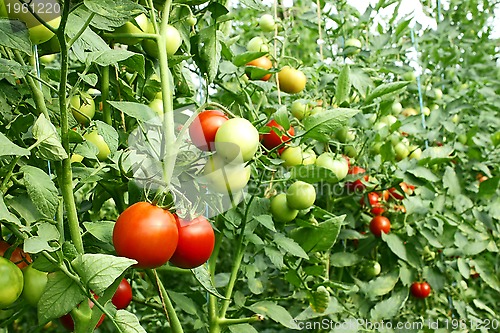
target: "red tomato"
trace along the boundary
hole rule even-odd
[[[361,178],[351,182],[346,182],[346,185],[347,189],[351,191],[355,191],[359,190],[361,191],[365,189],[367,187],[362,183]],[[367,171],[365,169],[358,166],[354,166],[349,169],[348,174],[353,175],[363,174]],[[367,181],[369,180],[369,176],[364,174],[363,178],[366,182]]]
[[[118,217],[113,230],[113,244],[118,255],[137,260],[136,267],[143,268],[155,268],[163,265],[171,258],[177,246],[178,240],[178,231],[176,222],[174,217],[169,211],[145,202],[138,202],[129,207]]]
[[[18,247],[13,250],[13,251],[9,259],[14,263],[21,269],[22,269],[28,266],[32,261],[31,257],[20,248]],[[4,255],[11,246],[10,244],[5,241],[1,240],[0,241],[0,256],[4,257]]]
[[[229,119],[223,112],[216,110],[208,110],[202,112],[196,117],[192,123],[189,128],[189,134],[192,142],[195,146],[204,151],[210,151],[214,149],[214,142],[217,131],[221,125]]]
[[[252,66],[268,70],[272,68],[273,65],[271,61],[268,57],[264,56],[261,57],[253,60],[246,64],[246,66]],[[263,81],[267,81],[271,77],[270,73],[260,77],[255,78]],[[247,76],[249,76],[250,78],[249,72],[250,72],[247,68]]]
[[[280,137],[275,131],[276,130],[279,132],[284,132],[284,128],[280,125],[273,119],[265,125],[271,128],[271,132],[262,135],[263,145],[268,149],[272,149],[291,139],[290,136],[293,136],[295,133],[294,129],[291,125],[286,133],[288,134],[284,134]]]
[[[378,193],[374,192],[371,192],[367,194],[367,198],[370,206],[375,206],[379,204],[380,197]],[[364,206],[366,198],[363,196],[361,199],[361,205]]]
[[[395,188],[396,187],[393,187],[388,190],[390,194],[394,199],[399,200],[403,200],[405,196],[404,195],[400,190]],[[408,183],[402,182],[398,185],[402,188],[401,189],[405,194],[412,195],[415,188],[415,186],[407,184]]]
[[[381,237],[382,231],[386,234],[388,234],[390,230],[391,226],[390,220],[386,217],[382,216],[374,216],[370,223],[370,230],[375,236],[376,237]]]
[[[383,200],[385,201],[389,200],[390,194],[388,190],[384,190],[380,195]]]
[[[129,305],[132,300],[132,289],[129,283],[126,279],[122,279],[115,293],[112,298],[111,303],[115,305],[117,309],[124,309]]]
[[[382,215],[385,211],[385,209],[381,203],[379,203],[374,206],[372,206],[371,211],[370,209],[371,214],[375,216]]]
[[[431,289],[430,285],[426,282],[414,282],[411,286],[410,290],[413,296],[420,299],[424,299],[428,297],[431,293]]]
[[[67,314],[59,318],[60,321],[63,326],[68,330],[72,332],[74,331],[74,322],[70,313]],[[105,315],[103,314],[97,324],[95,328],[97,328],[101,325],[105,318]],[[94,303],[89,299],[88,298],[89,305],[91,309],[94,307]],[[98,296],[94,294],[94,298],[98,299]]]
[[[170,261],[174,265],[181,268],[191,269],[199,266],[206,262],[210,257],[214,248],[215,242],[215,235],[212,227],[209,221],[204,216],[200,216],[190,221],[177,218],[177,222],[179,233],[179,239],[177,248]]]

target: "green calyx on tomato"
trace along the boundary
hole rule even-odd
[[[98,151],[97,155],[96,155],[99,160],[102,161],[106,160],[111,153],[109,147],[102,136],[100,134],[99,135],[97,130],[88,133],[84,135],[85,140],[89,141],[92,144],[97,147]]]
[[[86,93],[83,93],[79,95],[75,95],[70,98],[70,104],[73,115],[78,122],[83,125],[89,125],[90,121],[91,121],[95,114],[95,103],[91,96]]]
[[[123,212],[119,216],[114,226],[113,233],[113,244],[118,255],[132,259],[137,261],[136,267],[143,268],[156,268],[161,266],[167,262],[172,256],[177,246],[178,240],[178,231],[177,224],[174,217],[170,212],[159,207],[146,202],[138,202],[129,207]]]
[[[297,181],[289,186],[286,193],[286,198],[288,206],[293,209],[299,210],[306,209],[312,206],[316,199],[316,190],[313,185],[302,181]]]
[[[191,124],[189,128],[189,135],[193,144],[201,150],[206,151],[210,151],[215,149],[215,140],[216,134],[218,130],[222,124],[230,119],[221,111],[215,110],[208,110],[200,113],[194,120]]]
[[[246,162],[253,158],[258,149],[259,143],[259,134],[256,128],[252,124],[251,122],[243,118],[232,118],[223,123],[218,129],[214,140],[217,153],[228,161],[233,163],[236,162]]]
[[[38,302],[40,299],[44,291],[48,281],[48,273],[40,271],[34,268],[32,264],[22,270],[24,279],[24,285],[22,293],[22,297],[32,306],[37,306]]]
[[[279,83],[279,87],[281,91],[291,94],[295,94],[301,92],[305,88],[307,79],[304,73],[297,69],[293,68],[289,66],[284,66],[277,75]]]
[[[210,257],[214,248],[215,242],[215,235],[211,224],[205,217],[201,216],[189,221],[183,219],[177,218],[177,222],[179,233],[179,241],[175,252],[169,262],[180,268],[191,269],[200,266],[207,261]]]
[[[4,257],[0,257],[0,309],[6,308],[12,304],[18,299],[22,292],[23,288],[23,282],[24,280],[22,272],[14,263]]]
[[[287,200],[287,196],[284,192],[271,199],[270,209],[273,217],[276,221],[285,223],[290,222],[294,220],[298,214],[298,210],[289,207]]]

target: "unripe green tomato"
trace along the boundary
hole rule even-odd
[[[414,71],[409,71],[403,74],[403,79],[406,81],[416,81],[416,75]]]
[[[422,112],[425,116],[429,116],[431,112],[431,111],[428,107],[424,107],[422,110]]]
[[[452,122],[456,124],[460,121],[460,118],[458,114],[455,114],[451,119]]]
[[[377,142],[372,145],[371,150],[374,154],[380,154],[381,150],[382,147],[384,143],[382,142]]]
[[[391,107],[392,113],[395,115],[397,115],[401,113],[403,109],[403,107],[401,103],[399,102],[394,102]]]
[[[303,154],[302,149],[299,145],[295,147],[288,147],[281,153],[280,158],[284,161],[283,165],[289,167],[300,165],[303,163]]]
[[[419,160],[421,158],[422,152],[421,148],[417,148],[415,149],[410,153],[409,157],[414,159]]]
[[[95,105],[94,100],[89,96],[79,95],[75,95],[71,97],[70,102],[71,107],[74,118],[82,125],[88,125],[94,116],[95,114]]]
[[[308,149],[303,152],[303,159],[302,164],[305,165],[310,165],[315,164],[316,160],[316,154],[312,149]]]
[[[174,55],[180,47],[182,43],[182,39],[180,34],[178,30],[174,27],[170,25],[167,25],[166,32],[166,51],[168,56]],[[148,55],[154,58],[159,58],[158,46],[155,40],[149,39],[143,39],[142,45],[144,49]],[[154,29],[152,23],[148,28],[148,33],[153,33]]]
[[[313,107],[310,113],[311,116],[314,115],[324,112],[325,110],[324,108],[319,106],[314,106],[316,107]]]
[[[186,20],[187,23],[191,26],[195,26],[197,22],[197,18],[196,17],[191,15],[192,16],[189,16]]]
[[[367,260],[363,262],[362,262],[360,266],[360,272],[359,277],[365,280],[369,280],[372,279],[380,274],[381,270],[381,266],[380,265],[377,261],[371,260]]]
[[[394,147],[395,152],[397,161],[398,160],[401,160],[407,157],[408,157],[409,153],[410,153],[407,145],[406,145],[402,142],[398,142]]]
[[[204,179],[207,181],[209,189],[214,192],[224,194],[233,194],[240,191],[245,188],[250,178],[251,174],[250,166],[246,166],[243,163],[239,164],[227,163],[223,157],[218,153],[210,156],[204,168]]]
[[[402,112],[402,115],[406,117],[418,115],[418,111],[414,108],[410,107],[409,108],[405,108]]]
[[[215,138],[215,143],[216,151],[228,161],[233,161],[238,158],[239,154],[241,154],[242,162],[246,162],[253,158],[259,147],[259,134],[257,130],[250,121],[244,118],[232,118],[222,124],[217,131]]]
[[[290,208],[287,202],[287,196],[284,192],[274,197],[271,201],[270,207],[271,213],[273,217],[276,221],[283,222],[285,223],[290,222],[295,219],[298,213],[298,210]]]
[[[382,130],[383,128],[387,127],[387,124],[382,122],[378,122],[374,124],[373,129],[378,132]]]
[[[325,152],[320,155],[316,160],[316,165],[330,170],[335,174],[338,180],[342,180],[347,176],[348,170],[348,164],[345,158],[336,159],[332,153]]]
[[[269,14],[265,14],[261,16],[259,20],[259,25],[263,32],[271,32],[275,30],[276,24],[274,19],[272,15]]]
[[[293,102],[291,106],[291,112],[293,116],[299,120],[303,120],[308,114],[308,109],[307,104],[299,100],[297,100]]]
[[[250,52],[269,52],[269,48],[266,41],[262,38],[257,36],[253,38],[248,42],[247,46],[247,50]]]
[[[345,155],[346,155],[351,158],[356,158],[358,155],[358,153],[356,149],[353,145],[348,145],[344,147],[344,151]]]
[[[48,54],[44,55],[39,58],[40,63],[47,65],[55,61],[55,60],[57,56],[54,52],[53,54]]]
[[[349,38],[351,39],[347,39],[345,43],[345,47],[344,49],[351,48],[354,49],[347,54],[356,54],[360,53],[361,49],[361,42],[359,39],[355,38]]]
[[[131,21],[127,22],[122,26],[116,29],[115,28],[115,33],[125,34],[142,33],[147,32],[148,26],[150,23],[148,17],[143,13],[134,18],[135,23]],[[140,42],[142,38],[120,37],[114,39],[119,43],[129,45],[134,45]]]
[[[497,132],[491,135],[491,140],[494,146],[496,146],[500,144],[500,131],[497,131]]]
[[[441,100],[443,95],[443,93],[441,89],[437,88],[435,88],[434,91],[434,95],[436,100]]]
[[[88,141],[93,144],[98,148],[98,152],[97,157],[100,161],[103,161],[107,159],[111,152],[108,145],[107,144],[104,139],[100,134],[98,134],[97,130],[95,130],[91,132],[84,135],[84,138]]]
[[[16,265],[9,260],[0,255],[0,309],[6,308],[12,304],[18,299],[22,292],[23,288],[23,280],[24,280],[22,272]]]
[[[48,273],[36,270],[31,263],[29,266],[23,269],[24,282],[24,286],[22,294],[23,298],[32,306],[36,306],[44,291],[48,281]]]
[[[461,134],[457,136],[459,137],[457,138],[460,143],[464,145],[467,143],[467,136],[465,134]]]
[[[383,117],[382,117],[380,121],[380,122],[384,123],[390,127],[391,126],[395,123],[397,122],[397,118],[395,116],[391,115],[387,115]]]
[[[335,136],[339,142],[343,143],[350,142],[354,141],[356,136],[354,130],[351,130],[346,127],[341,127],[343,128],[340,128],[336,131]]]
[[[290,208],[299,210],[306,209],[312,206],[316,199],[316,191],[313,185],[302,181],[297,181],[289,186],[286,193],[286,197],[287,203]]]
[[[164,112],[163,107],[163,103],[162,99],[156,99],[156,98],[152,100],[148,105],[158,116],[163,116]]]

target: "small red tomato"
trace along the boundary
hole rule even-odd
[[[117,309],[124,309],[129,305],[132,300],[132,289],[129,283],[126,279],[122,279],[115,293],[112,298],[111,303],[115,305]]]
[[[382,232],[386,233],[387,235],[390,231],[391,225],[390,221],[387,217],[381,216],[374,216],[370,223],[370,230],[375,236],[376,237],[381,237]]]
[[[15,264],[21,269],[22,269],[28,266],[32,261],[32,260],[28,253],[25,253],[21,248],[17,247],[12,251],[10,258],[6,258],[8,259]],[[11,246],[8,242],[1,240],[0,241],[0,256],[4,256],[5,252],[7,252]]]
[[[215,146],[214,143],[216,134],[220,126],[229,119],[223,112],[216,110],[208,110],[202,112],[196,117],[192,123],[189,128],[189,133],[192,143],[201,150],[205,151],[209,151],[213,150]]]
[[[413,296],[420,299],[424,299],[428,297],[431,293],[431,289],[430,285],[426,282],[415,282],[411,285],[410,290]]]
[[[356,191],[360,190],[361,191],[365,189],[367,187],[362,183],[361,178],[351,182],[346,182],[346,186],[348,190],[352,191]],[[358,166],[354,166],[349,169],[348,174],[353,175],[363,174],[367,171],[365,169]],[[368,181],[370,176],[366,175],[365,174],[362,178],[366,181]]]
[[[176,217],[179,233],[179,238],[177,247],[173,255],[170,260],[171,263],[178,267],[188,269],[194,268],[199,266],[206,262],[210,257],[214,248],[215,242],[215,235],[211,224],[205,217],[200,216],[190,221],[187,221]]]
[[[372,215],[376,216],[381,215],[385,212],[385,209],[382,204],[379,203],[373,206],[372,207],[370,211]]]
[[[388,201],[390,196],[390,194],[388,190],[383,190],[380,195],[381,197],[384,201]]]
[[[273,149],[281,144],[290,140],[290,136],[293,136],[295,133],[294,128],[291,126],[285,134],[280,137],[275,131],[276,130],[279,132],[284,132],[284,128],[280,125],[273,119],[265,125],[272,130],[268,133],[262,135],[263,145],[268,149]]]

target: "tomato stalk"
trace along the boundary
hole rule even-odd
[[[67,106],[66,89],[68,81],[69,60],[68,51],[68,45],[65,38],[65,28],[68,20],[70,9],[70,1],[64,1],[61,18],[60,26],[57,31],[56,35],[60,45],[61,53],[61,69],[59,89],[59,103],[61,119],[61,135],[62,145],[69,156],[62,161],[60,172],[60,185],[65,205],[67,215],[70,234],[75,247],[80,254],[84,252],[82,237],[80,231],[79,223],[73,190],[72,177],[72,173],[70,157],[69,132],[69,115]]]
[[[103,121],[109,125],[112,125],[112,116],[110,104],[108,104],[109,92],[110,76],[110,70],[109,66],[105,66],[102,68],[101,89],[101,97],[103,112]]]

